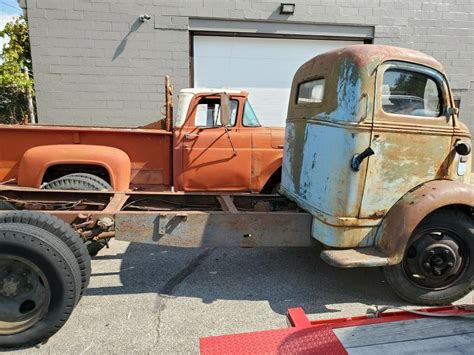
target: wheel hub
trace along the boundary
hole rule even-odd
[[[17,295],[18,286],[20,282],[20,281],[13,279],[15,278],[11,278],[9,279],[5,278],[2,283],[3,283],[3,287],[0,291],[0,295],[1,294],[8,297],[13,297]]]
[[[465,259],[464,253],[460,239],[451,231],[433,231],[425,232],[415,237],[407,250],[407,254],[404,260],[404,268],[413,282],[420,286],[432,289],[447,287],[462,273]]]
[[[0,335],[7,335],[21,332],[32,326],[42,318],[48,309],[50,298],[50,290],[45,276],[36,266],[27,260],[16,256],[0,255]]]
[[[454,274],[459,270],[461,258],[457,251],[447,244],[432,244],[422,251],[422,254],[420,258],[421,268],[424,272],[425,275],[433,276],[434,277],[443,276],[447,274]]]

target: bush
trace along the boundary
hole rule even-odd
[[[24,121],[25,116],[30,114],[28,108],[28,96],[34,97],[31,58],[28,28],[26,20],[20,16],[7,23],[2,31],[0,31],[0,37],[9,37],[8,41],[4,45],[0,54],[0,123],[18,123]]]

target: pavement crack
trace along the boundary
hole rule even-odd
[[[161,334],[160,335],[161,317],[162,313],[166,307],[166,299],[172,297],[174,292],[179,285],[199,267],[204,260],[206,260],[215,248],[208,248],[203,252],[196,257],[185,267],[165,283],[165,284],[160,290],[157,296],[155,303],[156,319],[156,335],[155,340],[152,347],[154,348],[159,345]]]

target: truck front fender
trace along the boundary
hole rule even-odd
[[[474,207],[474,186],[450,180],[435,180],[423,184],[411,190],[406,194],[392,207],[383,220],[377,231],[375,239],[376,247],[388,257],[390,266],[396,264],[402,261],[408,241],[417,225],[427,216],[431,213],[443,207],[458,205],[463,205],[469,207]]]
[[[130,184],[131,164],[130,159],[124,151],[116,148],[106,146],[84,145],[75,144],[73,145],[65,144],[63,145],[48,145],[35,147],[27,150],[24,154],[20,162],[17,181],[19,186],[32,187],[40,188],[45,173],[48,168],[53,166],[67,164],[90,165],[101,166],[107,170],[110,178],[110,182],[115,191],[124,191],[128,189]]]

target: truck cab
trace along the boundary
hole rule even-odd
[[[249,100],[247,92],[238,90],[204,89],[184,89],[179,92],[178,99],[178,107],[173,126],[175,187],[184,191],[232,191],[271,192],[280,181],[284,133],[284,128],[273,128],[261,126]],[[228,123],[224,125],[221,121],[221,100],[223,95],[228,96],[230,114]]]
[[[300,67],[293,80],[287,121],[282,179],[282,193],[313,215],[312,236],[328,248],[321,256],[330,264],[342,267],[367,266],[387,266],[387,279],[403,298],[419,302],[422,297],[432,297],[431,301],[436,302],[434,289],[448,289],[451,284],[474,272],[470,256],[474,247],[473,219],[474,189],[470,184],[471,166],[471,136],[467,126],[459,120],[445,72],[441,64],[432,57],[413,50],[377,45],[356,45],[333,51],[317,56]],[[414,297],[422,288],[430,290],[431,294]]]

